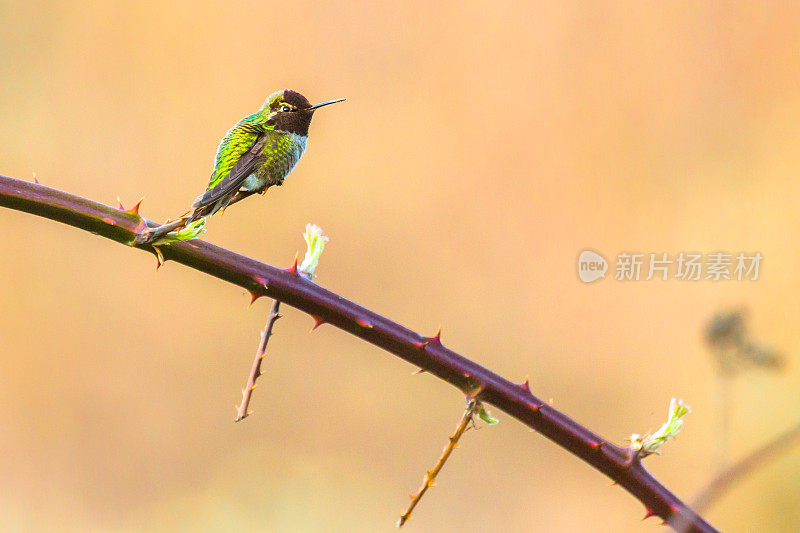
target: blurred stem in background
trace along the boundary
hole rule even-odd
[[[715,478],[696,496],[694,508],[699,512],[705,508],[736,478],[746,475],[775,455],[791,446],[800,434],[800,426],[780,435],[752,454],[731,465],[729,453],[733,411],[735,396],[732,392],[733,381],[737,376],[755,368],[779,371],[785,367],[785,357],[776,351],[749,337],[746,325],[746,312],[743,308],[731,311],[718,312],[710,320],[705,331],[705,340],[714,359],[716,374],[716,397],[718,426],[715,449],[716,455]]]
[[[735,482],[741,480],[754,471],[787,452],[800,443],[800,422],[775,437],[748,455],[717,474],[704,488],[699,491],[693,500],[691,506],[696,512],[700,513],[706,510]]]
[[[731,383],[730,376],[718,375],[716,381],[716,403],[718,426],[717,436],[715,450],[715,471],[721,471],[729,465],[729,453],[731,426],[731,414],[733,407],[733,400],[731,394]]]

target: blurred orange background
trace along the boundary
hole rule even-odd
[[[444,343],[510,379],[530,378],[534,393],[615,443],[661,425],[671,396],[681,397],[694,408],[679,438],[646,462],[652,473],[687,500],[711,477],[718,445],[715,369],[701,338],[704,325],[716,310],[747,306],[751,332],[788,355],[784,373],[753,372],[735,379],[730,458],[737,458],[797,421],[800,234],[798,144],[800,140],[800,7],[795,3],[619,3],[437,2],[425,4],[195,1],[164,4],[73,2],[0,2],[0,172],[113,204],[117,195],[129,206],[144,195],[142,214],[158,221],[182,213],[205,186],[219,139],[236,120],[257,110],[269,92],[290,86],[316,101],[346,96],[348,101],[316,114],[308,151],[285,185],[211,220],[206,239],[272,264],[286,266],[304,245],[300,235],[307,221],[317,222],[331,238],[318,270],[318,283],[425,334],[442,325]],[[287,306],[276,328],[249,419],[232,422],[270,304],[265,298],[249,309],[245,291],[173,263],[155,273],[155,258],[48,220],[0,209],[0,302],[5,310],[0,326],[0,523],[5,531],[389,531],[463,413],[459,391],[396,358],[327,325],[309,335],[312,320]],[[656,518],[641,523],[642,505],[602,475],[496,409],[499,425],[468,434],[406,527],[411,531],[662,531]],[[613,281],[582,284],[576,276],[576,257],[587,247],[613,258],[620,252],[759,251],[765,256],[756,282]],[[800,451],[782,457],[734,487],[706,516],[724,531],[797,531]]]

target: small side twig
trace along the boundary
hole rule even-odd
[[[266,352],[267,345],[275,323],[280,316],[279,313],[280,301],[276,299],[273,304],[267,320],[266,325],[261,335],[261,340],[255,356],[251,370],[245,387],[242,391],[242,400],[237,410],[237,415],[234,422],[242,420],[251,414],[248,410],[253,391],[256,386],[256,380],[262,375],[261,368],[261,364]]]
[[[474,416],[480,405],[480,401],[473,399],[468,402],[467,407],[455,431],[449,438],[449,440],[435,466],[427,472],[422,484],[416,494],[411,497],[411,501],[405,512],[401,516],[396,524],[398,528],[402,527],[406,521],[410,518],[411,514],[427,490],[435,484],[435,479],[449,457],[456,447],[459,440],[469,427],[471,422],[474,426]]]
[[[262,375],[261,364],[266,352],[267,345],[275,322],[280,318],[279,311],[280,301],[275,299],[260,341],[246,385],[242,392],[242,401],[237,410],[236,423],[250,415],[248,408],[257,379]],[[287,271],[295,274],[310,281],[314,278],[314,272],[317,266],[326,242],[330,240],[322,232],[321,228],[313,224],[307,224],[303,236],[307,244],[307,250],[302,264],[298,265],[298,256],[296,256],[293,264]],[[315,317],[315,328],[325,322],[322,318]],[[259,297],[259,293],[251,291],[252,297],[251,305]]]

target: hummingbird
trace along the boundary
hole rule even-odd
[[[146,228],[138,234],[134,242],[139,245],[170,242],[177,240],[187,240],[198,235],[199,231],[190,231],[191,227],[200,227],[206,218],[255,193],[265,193],[270,186],[280,186],[299,161],[307,146],[309,128],[315,109],[346,100],[341,98],[312,105],[306,97],[294,90],[284,89],[271,94],[257,112],[242,119],[233,126],[222,139],[217,150],[213,170],[205,192],[195,199],[190,210],[177,219],[153,228]]]

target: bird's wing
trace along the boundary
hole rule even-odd
[[[246,179],[254,170],[268,136],[269,131],[253,132],[249,131],[232,133],[233,129],[223,140],[218,150],[215,168],[206,191],[203,195],[196,199],[192,207],[197,209],[211,205],[227,195],[237,191]]]

